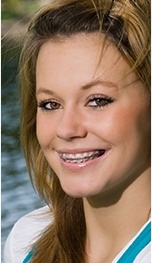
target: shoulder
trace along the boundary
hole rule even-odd
[[[4,259],[5,263],[21,263],[23,259],[30,249],[31,245],[37,240],[44,228],[48,226],[53,220],[53,218],[50,211],[48,207],[44,207],[36,210],[24,216],[17,221],[11,231],[6,241],[4,252]]]

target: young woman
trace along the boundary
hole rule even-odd
[[[56,263],[109,263],[113,262],[130,263],[135,262],[150,263],[150,112],[150,0],[114,0],[59,0],[49,4],[36,14],[31,22],[21,57],[21,88],[22,106],[21,139],[33,186],[47,206],[31,213],[22,218],[17,222],[7,240],[5,251],[5,263]]]

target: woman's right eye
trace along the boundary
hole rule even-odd
[[[42,109],[45,110],[49,111],[56,110],[61,108],[61,106],[58,102],[51,100],[53,101],[43,101],[39,103],[38,104],[37,106]]]

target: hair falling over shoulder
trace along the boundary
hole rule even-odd
[[[34,187],[40,196],[48,205],[54,217],[54,222],[44,232],[39,240],[34,245],[34,252],[33,257],[30,263],[80,263],[85,262],[85,244],[86,230],[82,199],[74,198],[67,195],[61,188],[59,180],[48,164],[39,145],[36,135],[36,114],[37,108],[35,95],[36,83],[35,76],[37,56],[41,47],[46,41],[57,38],[65,38],[80,33],[90,34],[96,32],[102,33],[116,46],[132,69],[135,71],[140,80],[144,83],[145,87],[150,93],[150,0],[56,0],[45,6],[35,14],[30,24],[26,37],[20,60],[21,101],[22,105],[21,124],[21,141],[32,183]]]

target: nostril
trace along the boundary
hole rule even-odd
[[[65,129],[60,126],[60,130],[59,128],[57,134],[58,137],[68,141],[70,141],[76,138],[81,138],[86,137],[86,133],[87,134],[85,130],[79,126],[79,128],[77,125],[77,128],[71,129],[72,128],[68,129],[68,127],[65,128],[67,129]]]
[[[77,124],[73,122],[69,122],[63,125],[62,121],[59,125],[58,129],[57,130],[57,136],[61,138],[70,141],[68,140],[72,140],[79,137],[79,138],[81,137],[85,137],[87,133],[86,129],[83,124],[84,123],[77,123]]]
[[[86,126],[85,128],[84,122],[85,124],[84,119],[81,113],[81,112],[77,111],[79,110],[70,105],[71,106],[67,108],[62,111],[62,115],[59,121],[59,124],[57,130],[57,136],[62,139],[70,141],[76,138],[85,137],[87,133]]]

